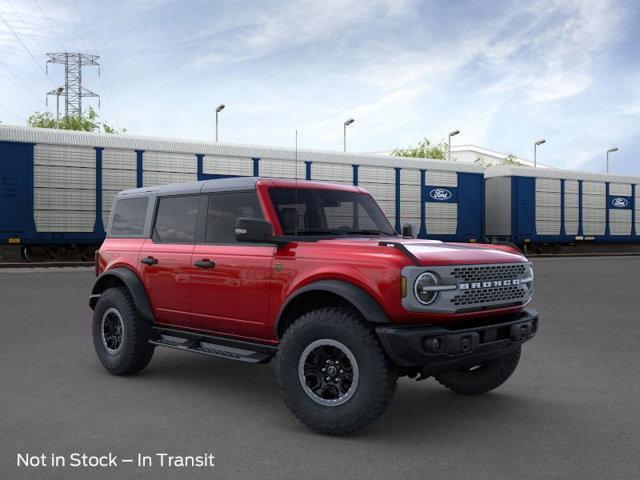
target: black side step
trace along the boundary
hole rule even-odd
[[[189,352],[202,354],[255,364],[268,363],[273,357],[277,350],[276,346],[236,340],[228,338],[155,327],[158,333],[157,337],[148,341],[152,344]]]

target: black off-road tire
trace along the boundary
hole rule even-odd
[[[364,322],[357,313],[345,308],[330,307],[320,309],[304,314],[289,327],[283,336],[276,359],[276,378],[277,384],[287,406],[298,420],[312,429],[325,434],[334,435],[342,435],[352,433],[375,421],[388,407],[396,390],[398,374],[395,367],[390,361],[383,350],[371,326]],[[336,341],[348,348],[355,359],[359,373],[359,379],[353,394],[343,404],[328,406],[319,404],[305,390],[299,375],[299,363],[305,349],[313,343],[325,339]]]
[[[503,356],[485,363],[476,368],[470,369],[448,371],[435,375],[435,378],[440,384],[453,391],[460,394],[469,396],[482,394],[490,391],[502,385],[514,372],[518,364],[521,353],[521,346],[518,345],[513,351]]]
[[[109,372],[115,375],[127,375],[135,373],[145,368],[152,358],[154,351],[154,346],[148,342],[152,337],[151,323],[143,318],[139,313],[128,290],[123,287],[105,289],[96,305],[93,316],[92,329],[93,343],[100,362]],[[115,310],[122,320],[123,330],[121,335],[120,348],[114,353],[109,351],[103,340],[102,330],[103,326],[102,321],[104,314],[109,311],[113,318]]]

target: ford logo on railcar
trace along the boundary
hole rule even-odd
[[[429,194],[432,199],[437,200],[447,200],[451,198],[452,196],[452,192],[446,189],[438,188],[434,189],[432,189]]]
[[[624,198],[620,197],[617,197],[612,199],[612,205],[617,208],[623,208],[628,206],[628,200]]]

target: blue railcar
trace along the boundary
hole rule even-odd
[[[640,230],[640,178],[620,175],[601,174],[555,169],[537,169],[521,167],[499,166],[489,168],[485,173],[486,236],[490,239],[507,240],[537,253],[558,253],[564,245],[578,245],[584,249],[593,249],[594,244],[625,244],[638,243]]]
[[[0,193],[0,244],[22,245],[24,254],[31,258],[55,258],[61,255],[79,253],[87,259],[104,237],[114,196],[121,190],[168,183],[238,176],[254,176],[308,179],[359,185],[374,196],[398,231],[406,224],[410,224],[417,237],[451,241],[473,242],[483,238],[484,188],[482,170],[478,165],[424,159],[292,149],[122,135],[113,135],[0,125],[0,177],[2,181]]]

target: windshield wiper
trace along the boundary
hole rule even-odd
[[[301,229],[296,232],[288,231],[287,234],[288,235],[338,235],[339,233],[333,230],[325,229]]]
[[[387,232],[373,229],[362,229],[358,230],[349,230],[344,233],[351,234],[372,235],[391,235]]]

